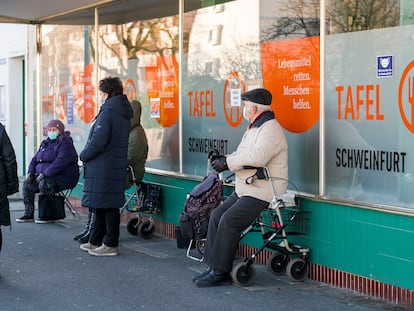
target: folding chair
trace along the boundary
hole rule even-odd
[[[66,189],[61,191],[60,190],[59,195],[60,195],[64,197],[64,200],[65,206],[69,211],[72,215],[74,218],[78,214],[76,210],[74,208],[70,200],[71,192],[72,194],[73,189]]]

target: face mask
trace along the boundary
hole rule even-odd
[[[248,112],[250,109],[250,107],[246,106],[244,106],[243,109],[243,115],[244,119],[250,122],[248,114]]]
[[[48,135],[49,139],[54,140],[58,137],[59,133],[57,132],[52,131],[48,132]]]

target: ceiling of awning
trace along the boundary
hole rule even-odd
[[[0,23],[21,23],[36,24],[40,23],[55,24],[79,24],[81,25],[94,24],[94,8],[99,7],[99,23],[106,24],[120,24],[132,21],[143,20],[160,17],[177,15],[179,0],[72,0],[0,0]],[[189,11],[201,8],[203,3],[208,2],[204,0],[186,0],[184,10]]]

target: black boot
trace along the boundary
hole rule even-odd
[[[90,211],[89,210],[88,216],[88,220],[86,225],[83,231],[80,233],[74,236],[73,238],[75,241],[79,241],[82,237],[88,233],[89,233],[90,229],[91,220],[92,216],[92,212]]]
[[[80,242],[78,243],[84,244],[89,242],[90,232],[90,230],[88,230],[84,235],[80,237],[78,241]]]
[[[90,212],[89,230],[86,231],[84,235],[80,237],[78,241],[82,244],[87,243],[89,242],[89,238],[92,230],[94,229],[95,223],[95,212]]]

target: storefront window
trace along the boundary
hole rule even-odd
[[[414,172],[413,133],[414,75],[413,10],[408,1],[384,0],[372,0],[370,1],[330,1],[326,7],[327,23],[327,30],[325,54],[325,74],[326,152],[326,194],[332,197],[393,206],[414,207],[413,198]]]
[[[261,52],[261,62],[263,74],[263,85],[273,93],[273,101],[272,106],[277,119],[284,129],[288,140],[289,150],[289,181],[295,185],[300,191],[317,194],[319,185],[319,119],[320,111],[319,88],[320,72],[319,31],[319,1],[314,0],[302,1],[297,0],[287,1],[268,0],[260,2]]]
[[[147,163],[147,167],[162,169],[170,171],[178,171],[179,165],[178,132],[175,130],[179,124],[178,77],[178,20],[177,16],[172,16],[143,21],[139,21],[118,25],[103,25],[99,27],[99,47],[101,64],[99,76],[115,75],[120,77],[124,83],[125,91],[130,101],[135,100],[141,101],[142,109],[141,121],[146,132],[150,148]]]
[[[93,119],[96,113],[95,88],[93,71],[95,61],[89,47],[90,37],[90,26],[82,26],[44,25],[42,29],[42,91],[41,95],[42,105],[42,118],[41,123],[44,127],[50,119],[60,119],[66,125],[66,129],[70,131],[76,147],[78,151],[82,150],[87,138],[91,120]]]
[[[324,65],[324,102],[320,103],[320,0],[258,1],[255,6],[249,0],[219,1],[191,6],[186,2],[182,28],[182,53],[180,58],[179,5],[164,7],[164,15],[133,21],[134,14],[116,16],[107,14],[108,6],[100,10],[101,24],[95,33],[94,25],[42,25],[42,125],[52,118],[62,119],[72,133],[78,152],[83,148],[90,125],[99,108],[95,82],[106,76],[119,76],[124,82],[125,92],[130,100],[139,100],[143,106],[142,121],[151,147],[146,167],[204,177],[209,168],[207,158],[209,151],[216,149],[224,155],[235,150],[247,125],[242,116],[240,93],[256,87],[267,87],[273,94],[272,108],[287,137],[289,146],[289,181],[301,192],[319,194],[319,156],[320,122],[324,122],[324,196],[336,199],[414,208],[411,188],[414,183],[414,172],[411,139],[414,132],[412,107],[414,103],[414,65],[413,54],[414,12],[409,0],[326,1]],[[94,16],[90,11],[79,15],[79,19]],[[326,118],[320,121],[320,106]]]
[[[232,153],[236,148],[247,125],[247,121],[243,120],[240,93],[249,89],[261,86],[261,74],[259,44],[258,6],[247,6],[245,1],[232,1],[227,3],[213,6],[186,13],[184,18],[185,30],[184,52],[182,61],[183,75],[183,89],[181,93],[183,104],[183,173],[204,176],[209,168],[207,159],[209,151],[215,149],[222,154]]]

